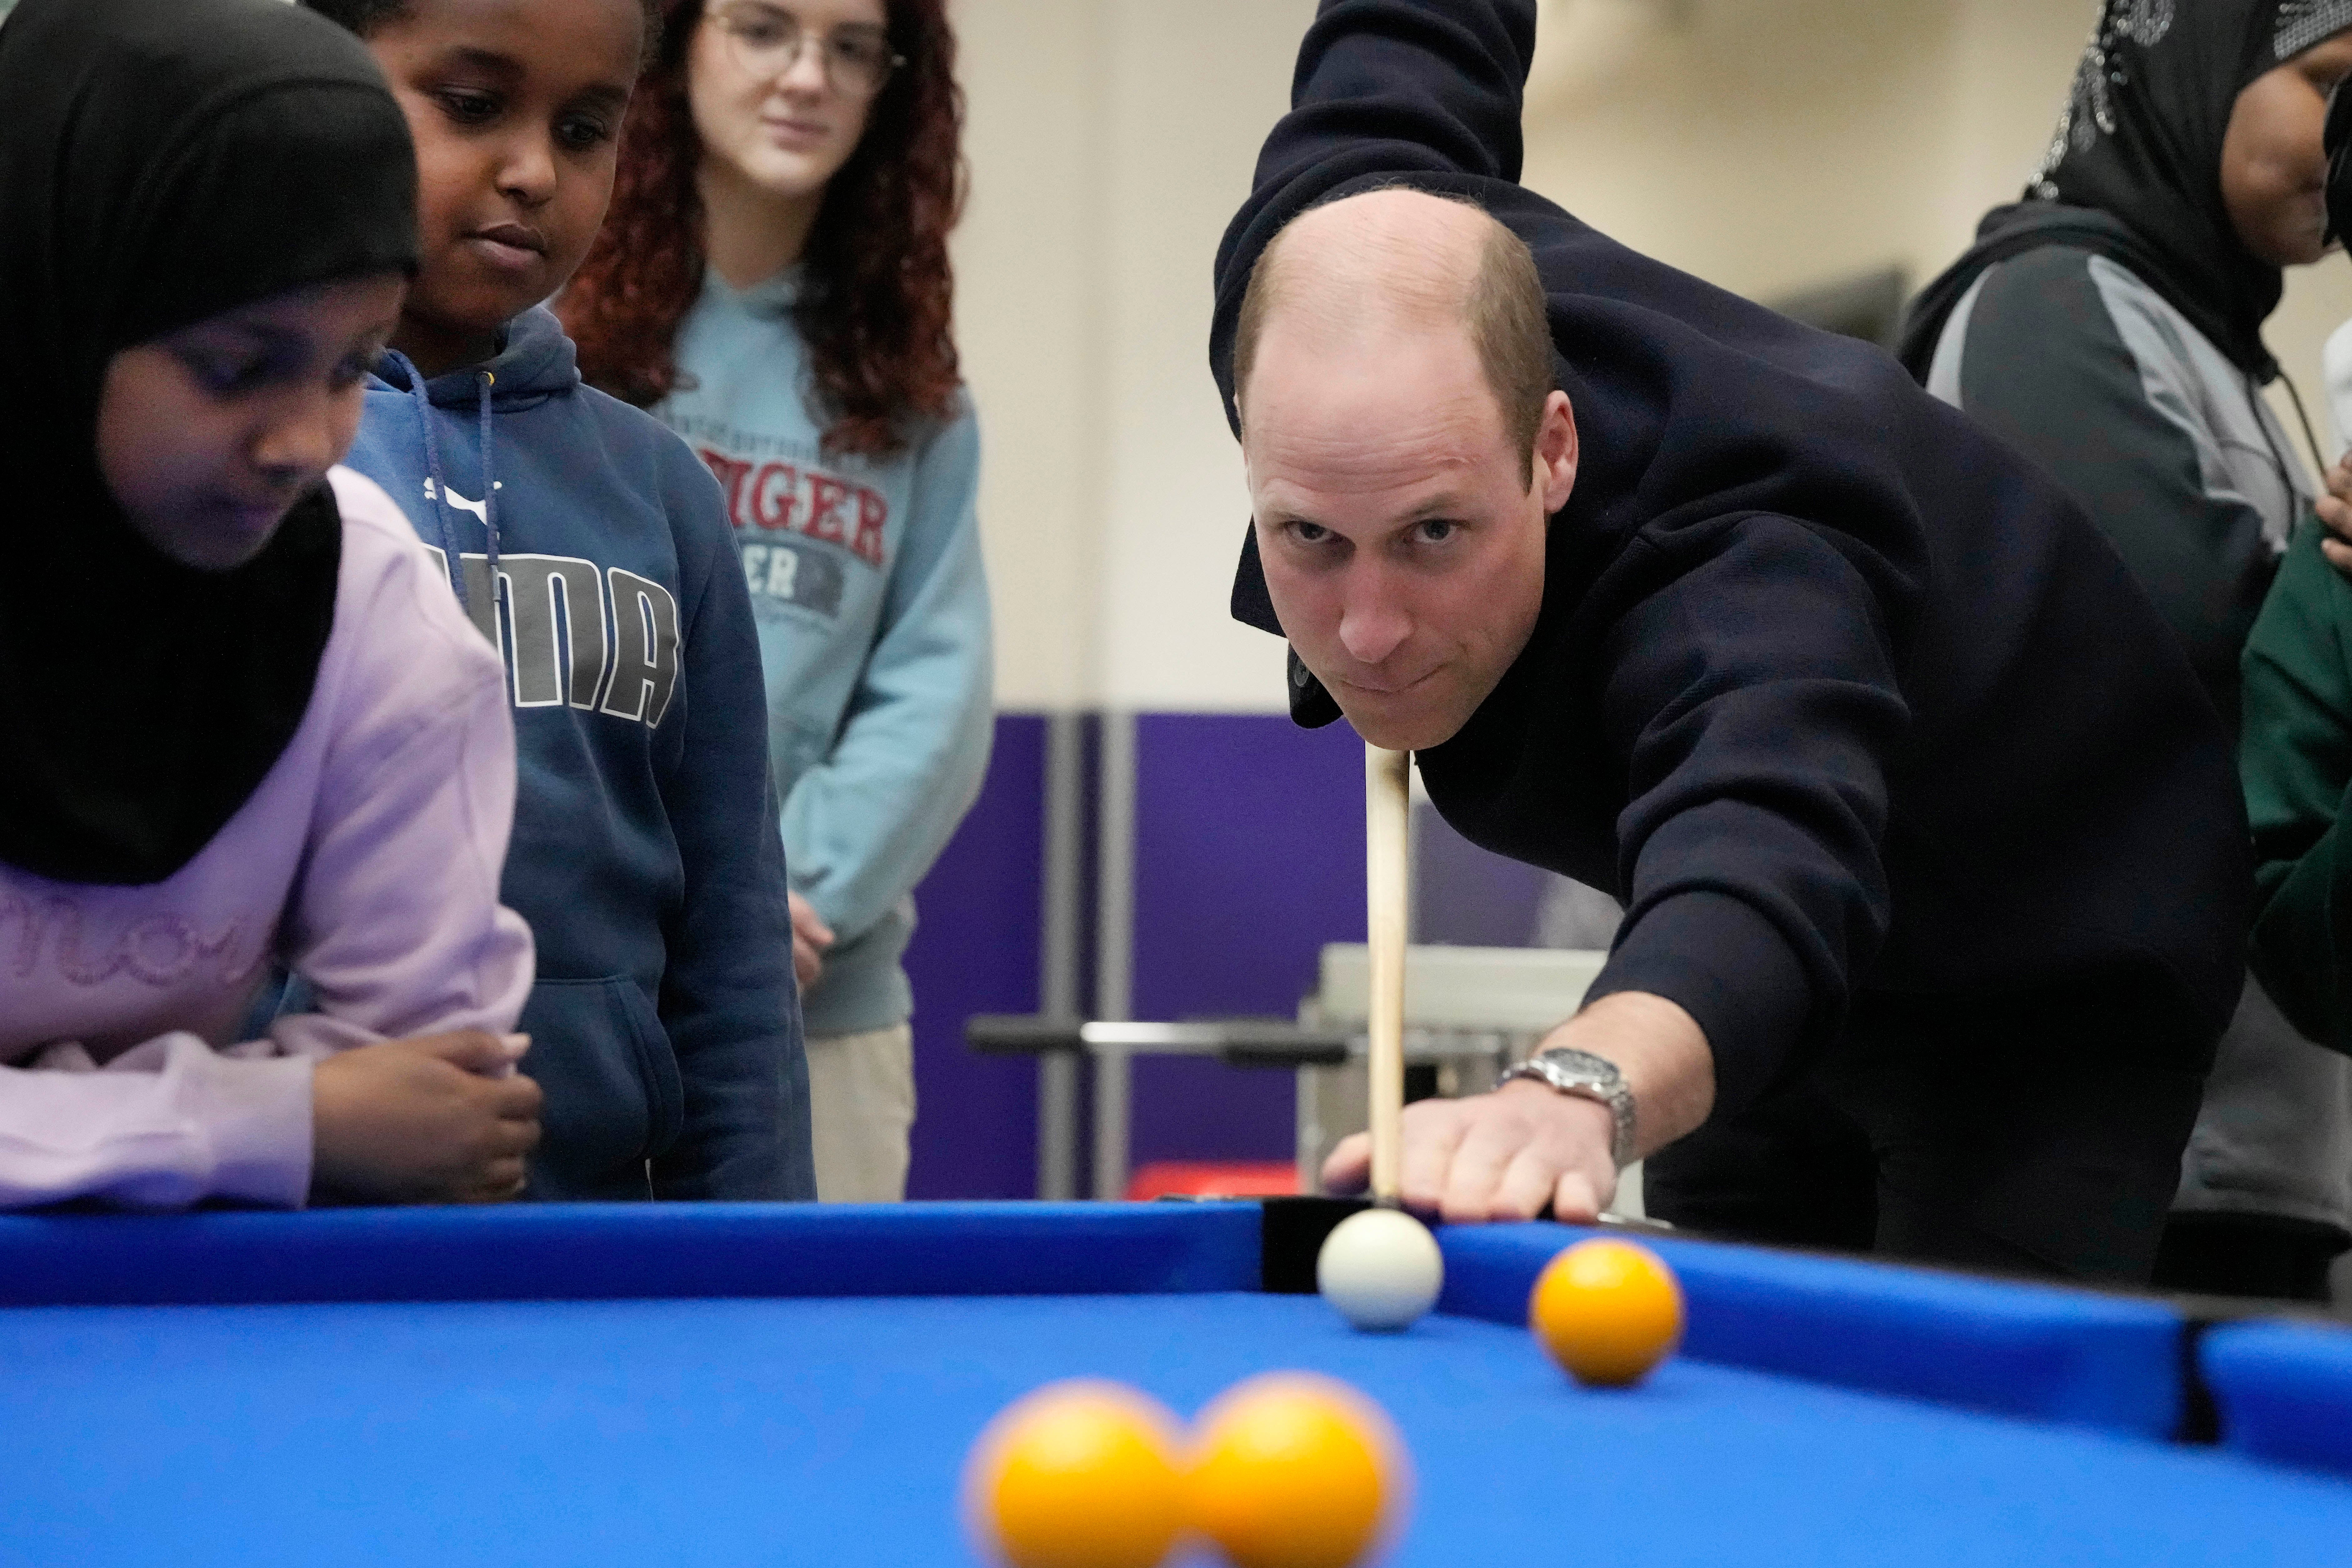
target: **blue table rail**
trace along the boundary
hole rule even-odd
[[[2204,1328],[2174,1304],[1671,1238],[1644,1237],[1678,1270],[1691,1306],[1685,1354],[1632,1392],[1578,1390],[1547,1363],[1522,1327],[1527,1294],[1544,1262],[1583,1232],[1549,1224],[1448,1230],[1440,1311],[1402,1336],[1359,1336],[1299,1289],[1333,1205],[1280,1199],[1268,1204],[923,1205],[885,1209],[704,1205],[0,1217],[0,1442],[19,1457],[0,1512],[0,1564],[361,1563],[972,1563],[953,1513],[957,1470],[974,1434],[1003,1404],[1050,1378],[1090,1373],[1136,1382],[1187,1415],[1240,1376],[1306,1366],[1355,1381],[1397,1416],[1421,1474],[1415,1514],[1394,1563],[1519,1565],[1590,1557],[1657,1564],[2320,1562],[2351,1555],[2352,1332],[2265,1323]],[[2222,1413],[2219,1447],[2174,1442],[2200,1374]]]

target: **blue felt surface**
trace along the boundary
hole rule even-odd
[[[707,1300],[19,1310],[0,1314],[0,1450],[12,1456],[0,1563],[204,1568],[282,1563],[567,1565],[680,1563],[709,1568],[968,1563],[952,1510],[958,1468],[989,1415],[1044,1380],[1079,1373],[1129,1378],[1188,1415],[1238,1377],[1276,1367],[1310,1367],[1346,1377],[1383,1403],[1401,1424],[1420,1471],[1417,1515],[1394,1562],[1433,1568],[1612,1563],[1633,1567],[2061,1563],[2084,1568],[2341,1561],[2352,1541],[2352,1486],[2202,1450],[1913,1404],[1684,1360],[1631,1393],[1591,1394],[1568,1385],[1520,1330],[1441,1315],[1393,1338],[1354,1335],[1315,1299],[1213,1295],[1070,1298]]]
[[[2352,1331],[2336,1327],[2251,1323],[2217,1327],[2205,1336],[2200,1347],[2200,1365],[2221,1414],[2222,1441],[2232,1448],[2260,1458],[2352,1475]]]
[[[2165,1438],[2180,1425],[2183,1321],[2162,1303],[1887,1266],[1647,1236],[1635,1238],[1664,1258],[1683,1284],[1689,1313],[1685,1352],[1694,1358],[1988,1412]],[[1525,1321],[1528,1295],[1542,1267],[1568,1243],[1599,1233],[1544,1224],[1443,1230],[1447,1273],[1441,1310],[1516,1325]]]
[[[1255,1289],[1260,1279],[1260,1208],[1252,1203],[1203,1205],[940,1204],[872,1206],[789,1205],[558,1205],[144,1216],[79,1215],[0,1216],[0,1305],[579,1299],[684,1296],[1111,1293]]]

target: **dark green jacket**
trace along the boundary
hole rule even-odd
[[[2242,773],[2258,862],[2258,913],[2252,943],[2252,966],[2283,1010],[2310,1037],[2345,1051],[2352,1047],[2352,831],[2341,820],[2352,775],[2352,586],[2326,561],[2319,548],[2324,531],[2313,522],[2298,531],[2252,631],[2243,657]]]

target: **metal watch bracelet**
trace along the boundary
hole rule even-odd
[[[1635,1107],[1633,1093],[1616,1065],[1602,1057],[1573,1048],[1557,1047],[1544,1050],[1505,1071],[1501,1081],[1527,1079],[1544,1083],[1559,1092],[1600,1102],[1611,1110],[1614,1125],[1612,1158],[1621,1170],[1633,1162],[1635,1146]]]

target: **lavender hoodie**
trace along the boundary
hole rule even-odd
[[[467,1028],[510,1029],[533,981],[531,934],[497,900],[515,796],[515,742],[499,658],[478,637],[396,506],[370,479],[340,468],[331,475],[344,524],[334,622],[302,725],[251,797],[206,847],[167,881],[140,888],[58,884],[0,864],[0,1207],[94,1196],[128,1206],[169,1209],[212,1198],[299,1206],[308,1194],[311,1166],[311,1066],[325,1055],[382,1039]],[[235,1037],[274,959],[310,981],[317,1011],[279,1017],[258,1040]]]

